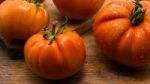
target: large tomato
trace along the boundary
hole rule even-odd
[[[71,19],[82,20],[87,19],[96,13],[98,10],[102,5],[105,0],[53,0],[53,1],[55,5],[63,15],[64,15]]]
[[[146,0],[141,0],[143,1],[137,0],[134,1],[130,0],[114,0],[102,9],[97,15],[93,26],[94,34],[97,43],[101,48],[101,49],[107,57],[122,64],[132,67],[138,67],[148,65],[146,64],[150,63],[150,2]]]
[[[26,39],[32,35],[38,32],[43,28],[46,27],[46,26],[48,22],[48,14],[46,10],[42,7],[39,7],[33,3],[30,3],[24,0],[7,0],[3,2],[0,6],[0,34],[6,38],[11,39]]]
[[[57,35],[53,40],[54,41],[47,40],[54,37],[52,36],[50,36],[44,35],[44,32],[41,32],[34,35],[26,42],[24,50],[25,60],[25,61],[31,70],[35,73],[42,77],[55,80],[62,79],[69,77],[76,73],[80,70],[84,63],[85,57],[85,51],[84,44],[82,40],[78,34],[76,32],[68,30],[64,30],[61,34]],[[49,33],[49,35],[52,35],[52,33]]]

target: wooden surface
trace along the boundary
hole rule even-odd
[[[92,32],[93,31],[89,31],[82,36],[85,43],[86,49],[86,61],[81,71],[75,75],[67,79],[58,81],[55,81],[43,79],[32,73],[24,63],[23,54],[21,51],[22,50],[21,48],[19,52],[15,51],[9,49],[9,51],[4,45],[3,41],[0,41],[0,84],[150,84],[150,66],[144,67],[140,69],[135,68],[133,69],[122,66],[109,60],[103,55],[101,51],[97,46],[93,37]],[[52,18],[55,19],[59,18],[57,19],[63,18],[58,11],[53,12],[53,13],[59,16],[60,16],[60,18],[58,17]],[[48,11],[52,11],[56,8],[52,9],[51,9],[47,7]],[[45,2],[45,4],[47,4],[52,2]],[[78,24],[82,24],[82,21],[81,23]]]

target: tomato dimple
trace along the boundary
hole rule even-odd
[[[39,53],[41,53],[42,49],[44,48],[44,42],[41,42],[40,41],[36,43],[35,45],[32,46],[31,48],[31,51],[30,51],[31,53],[30,53],[31,58],[29,58],[29,59],[32,59],[30,60],[32,63],[28,65],[32,65],[30,68],[32,67],[33,68],[32,70],[34,70],[34,72],[38,73],[38,72],[43,72],[42,68],[41,69],[39,65],[40,62],[39,61],[40,61],[40,54]],[[38,53],[37,52],[38,52]],[[31,55],[32,55],[32,56]],[[27,58],[28,59],[28,58]]]
[[[24,49],[25,60],[27,64],[30,68],[34,68],[33,71],[37,73],[37,72],[41,72],[41,71],[38,65],[40,63],[37,61],[39,57],[38,52],[39,52],[43,49],[40,48],[42,48],[44,44],[42,43],[38,43],[43,40],[43,37],[41,37],[41,32],[39,33],[38,34],[31,37],[27,42]],[[31,60],[28,60],[29,59]]]
[[[83,63],[84,60],[83,59],[84,57],[82,53],[78,53],[80,52],[76,49],[80,49],[81,48],[82,50],[82,46],[78,46],[78,48],[76,47],[76,43],[72,41],[74,41],[71,36],[71,39],[68,35],[62,34],[64,35],[59,35],[61,36],[57,37],[57,41],[56,39],[58,46],[59,46],[62,53],[65,65],[67,65],[64,67],[68,69],[66,70],[69,70],[64,72],[69,72],[68,74],[69,76],[69,73],[72,73],[73,74],[79,70],[79,69],[81,69],[76,67],[81,67]],[[69,71],[75,71],[73,73]],[[78,41],[77,39],[76,41]]]
[[[77,50],[76,51],[78,55],[77,56],[81,58],[79,59],[85,60],[85,52],[84,48],[83,39],[81,38],[80,37],[77,33],[73,32],[66,32],[68,33],[64,33],[64,35],[69,37],[72,43],[72,45],[73,43],[75,48],[73,48]],[[83,62],[83,61],[82,60],[82,62]]]
[[[63,34],[65,34],[65,35],[70,37],[71,38],[73,43],[77,45],[74,46],[80,46],[85,47],[82,45],[85,45],[81,43],[83,43],[83,39],[81,38],[80,37],[77,33],[73,31],[74,32],[69,32],[69,31]],[[80,39],[79,40],[79,38],[80,38]],[[73,41],[74,40],[76,41]]]
[[[119,5],[113,4],[109,4],[111,5],[108,5],[104,8],[97,14],[100,14],[96,16],[96,20],[95,21],[94,26],[97,26],[102,23],[108,21],[118,19],[125,18],[129,19],[127,18],[130,18],[130,11],[125,7]],[[106,11],[108,12],[105,12]]]
[[[122,60],[118,60],[123,62],[126,63],[131,63],[130,59],[131,60],[130,54],[131,55],[132,54],[131,50],[133,35],[133,29],[130,27],[122,36],[120,39],[120,40],[117,47],[118,55],[117,56],[119,57],[115,57],[120,59]]]
[[[145,58],[147,54],[148,52],[149,54],[149,50],[147,49],[150,49],[146,47],[150,46],[150,44],[147,37],[145,32],[143,28],[137,27],[139,28],[134,29],[134,33],[135,31],[134,36],[134,37],[132,41],[132,45],[131,49],[132,53],[132,56],[134,60],[138,60],[134,62],[136,62],[138,61],[140,62],[138,63],[143,62],[139,60],[145,59],[146,60]],[[141,57],[142,55],[142,59]]]
[[[59,74],[60,78],[62,75],[61,73],[63,72],[64,66],[62,62],[63,62],[62,55],[59,50],[55,41],[51,44],[49,45],[48,43],[50,42],[47,42],[45,41],[44,45],[45,43],[44,47],[41,52],[39,58],[39,64],[40,68],[42,71],[42,73],[41,74],[45,77],[49,76],[47,77],[51,78],[55,77],[54,78],[56,77],[57,78]]]
[[[118,42],[122,35],[129,29],[129,25],[125,24],[126,23],[130,24],[130,21],[127,19],[114,19],[116,20],[111,20],[106,22],[99,25],[97,29],[94,33],[94,35],[95,35],[98,42],[103,43],[105,44],[103,45],[106,45],[108,49],[112,49],[114,50],[117,45]],[[101,46],[103,46],[102,44]]]

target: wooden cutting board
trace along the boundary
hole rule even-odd
[[[85,43],[86,49],[86,55],[87,57],[84,66],[80,72],[73,76],[67,79],[58,81],[55,81],[43,79],[39,77],[32,73],[24,63],[23,54],[22,49],[23,51],[23,43],[25,42],[7,42],[6,46],[4,45],[5,39],[0,40],[0,84],[150,84],[150,66],[144,67],[141,69],[133,69],[122,66],[109,60],[103,55],[101,51],[97,46],[93,37],[92,32],[93,31],[89,30],[91,28],[92,20],[93,19],[89,19],[89,20],[81,22],[71,22],[67,25],[71,27],[72,27],[73,31],[76,27],[79,33],[83,33],[84,32],[85,33],[81,35]],[[63,17],[55,7],[52,2],[51,0],[47,0],[43,3],[51,16],[51,21],[58,19],[63,22]],[[82,31],[78,30],[78,28],[82,28],[81,27],[86,29]],[[105,4],[109,2],[111,0],[106,0]],[[22,47],[19,46],[22,45]],[[14,49],[16,48],[17,50]]]

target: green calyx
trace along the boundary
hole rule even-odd
[[[40,0],[26,0],[30,3],[34,3],[36,6],[41,7],[44,5],[38,1]]]
[[[50,44],[54,41],[57,36],[63,32],[66,24],[67,24],[68,20],[65,21],[65,22],[59,25],[58,22],[58,21],[53,22],[53,23],[50,29],[45,29],[45,32],[43,36],[44,38],[50,41]],[[57,28],[59,29],[56,29]]]
[[[140,4],[140,0],[135,0],[135,7],[132,11],[131,14],[131,18],[130,19],[133,26],[139,25],[142,21],[143,22],[146,10],[147,9],[143,8],[142,4]]]

